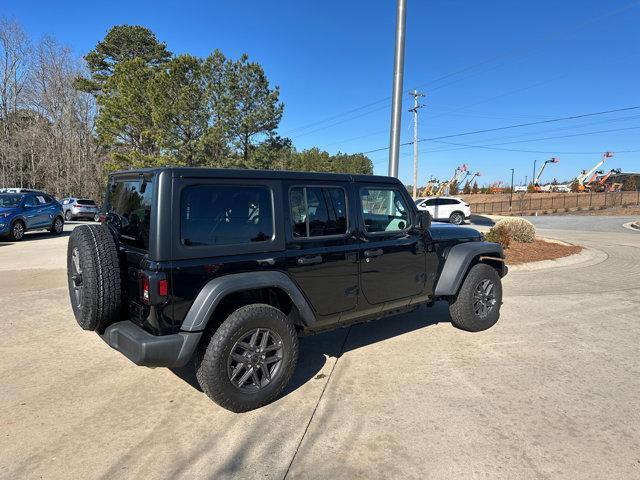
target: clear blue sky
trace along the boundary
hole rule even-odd
[[[263,65],[271,82],[280,86],[286,112],[279,132],[292,138],[298,150],[315,145],[332,152],[360,152],[388,146],[388,136],[395,16],[395,0],[344,1],[194,1],[32,2],[4,0],[0,14],[19,21],[35,39],[49,33],[80,56],[90,50],[112,25],[126,23],[147,26],[176,53],[189,53],[204,56],[216,48],[235,58],[244,52]],[[408,0],[407,36],[405,64],[405,91],[417,87],[428,95],[420,113],[420,136],[426,138],[640,105],[640,1],[627,0],[516,1]],[[508,180],[512,166],[516,171],[516,184],[531,176],[533,159],[544,160],[556,154],[562,162],[546,171],[545,178],[569,179],[598,160],[599,153],[575,154],[570,152],[620,151],[605,166],[640,171],[640,109],[630,111],[495,132],[448,138],[447,142],[535,152],[465,148],[432,141],[420,142],[420,185],[430,176],[449,177],[457,164],[466,163],[483,174],[481,181]],[[412,176],[412,146],[401,148],[400,178],[410,183]],[[409,95],[404,94],[402,142],[412,139]],[[370,154],[377,174],[387,173],[387,150]],[[559,135],[565,138],[530,141]]]

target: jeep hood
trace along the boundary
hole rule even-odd
[[[482,238],[481,234],[476,230],[472,228],[453,225],[446,223],[433,222],[429,230],[430,235],[434,241],[462,240],[469,241],[480,241]]]

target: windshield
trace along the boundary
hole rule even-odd
[[[87,199],[80,199],[76,201],[77,204],[82,205],[94,206],[96,205],[95,201]]]
[[[7,208],[16,207],[20,206],[22,195],[16,194],[0,194],[0,207]]]

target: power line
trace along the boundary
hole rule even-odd
[[[459,133],[420,139],[417,141],[431,141],[444,139],[490,132],[536,125],[576,119],[581,118],[618,112],[639,109],[640,106],[632,106],[623,108],[577,115],[556,118],[538,121],[505,126]],[[360,153],[367,154],[386,150],[390,147],[383,147],[363,152]],[[406,142],[400,145],[403,146],[410,144],[412,142]]]
[[[522,140],[490,144],[476,145],[470,145],[469,148],[481,148],[522,143],[528,143],[532,142],[574,137],[598,134],[632,130],[636,129],[640,129],[640,126],[635,126],[633,127],[628,127],[616,129],[611,129],[580,133],[547,137]],[[438,143],[454,145],[465,145],[461,144],[437,140],[432,140],[433,142]],[[439,149],[431,151],[434,153],[440,152],[444,151],[456,150],[458,149]]]

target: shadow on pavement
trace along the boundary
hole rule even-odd
[[[345,352],[350,351],[393,338],[397,336],[437,324],[451,321],[447,302],[438,302],[432,307],[420,307],[413,312],[391,316],[365,323],[355,325],[350,328],[343,328],[300,338],[298,365],[291,381],[281,396],[286,396],[317,376],[324,366],[328,357],[337,358]],[[194,388],[202,392],[196,378],[194,361],[184,367],[170,370],[177,376]]]
[[[495,221],[490,218],[489,217],[475,214],[471,214],[470,221],[472,225],[479,225],[492,227],[495,223]]]
[[[12,245],[13,244],[33,241],[57,238],[70,236],[71,231],[63,231],[62,233],[55,235],[47,231],[37,231],[35,232],[29,232],[25,233],[24,237],[19,242],[15,242],[8,240],[5,236],[5,238],[0,237],[0,246]]]

